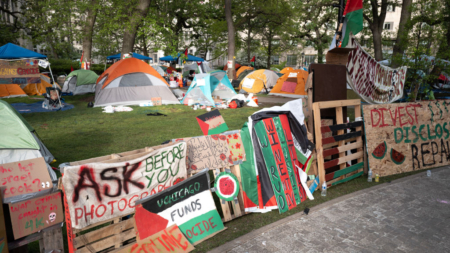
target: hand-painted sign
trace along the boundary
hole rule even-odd
[[[226,201],[234,201],[237,196],[239,192],[239,182],[236,176],[233,174],[229,172],[223,172],[216,176],[214,185],[215,191],[218,197]]]
[[[9,204],[9,208],[14,236],[16,240],[27,235],[37,232],[45,228],[55,225],[64,221],[63,204],[62,206],[61,192],[51,193],[51,194],[11,204]]]
[[[403,96],[403,92],[406,75],[406,67],[402,67],[395,69],[387,67],[379,63],[366,52],[359,44],[354,37],[352,37],[350,46],[356,48],[356,50],[351,51],[348,56],[347,68],[348,70],[348,78],[351,79],[350,85],[352,86],[352,89],[368,102],[373,103],[390,103],[399,99]]]
[[[235,131],[230,131],[222,133],[227,137],[227,141],[228,147],[230,151],[231,159],[235,165],[240,164],[244,161],[246,160],[245,152],[240,132],[240,130],[233,130]]]
[[[203,171],[174,186],[159,193],[137,201],[135,218],[138,232],[140,238],[145,238],[167,228],[174,224],[178,225],[182,233],[186,236],[188,241],[193,244],[211,235],[219,232],[223,230],[224,226],[215,206],[210,190],[210,184],[208,171]]]
[[[1,192],[0,193],[0,253],[8,253],[7,234],[5,224],[4,213],[3,208],[3,204]]]
[[[137,242],[130,246],[122,249],[115,253],[130,253],[153,252],[160,252],[158,253],[171,252],[178,253],[194,251],[194,247],[192,245],[181,232],[177,225],[175,224],[158,232],[146,238],[137,241]]]
[[[377,174],[384,176],[450,164],[450,152],[449,145],[450,129],[448,120],[450,117],[450,100],[442,100],[438,101],[429,101],[409,103],[402,103],[378,105],[371,105],[363,106],[365,128],[370,169],[373,171],[373,175]]]
[[[18,84],[37,83],[41,83],[38,62],[40,60],[33,59],[25,59],[27,60],[22,60],[6,61],[0,60],[0,83],[9,84]]]
[[[182,181],[187,178],[185,161],[186,153],[186,143],[182,142],[165,147],[156,150],[141,157],[128,161],[112,163],[91,163],[86,165],[65,167],[64,170],[63,182],[66,196],[68,203],[73,227],[79,229],[83,228],[89,225],[116,217],[126,215],[134,212],[135,203],[137,200],[162,191]]]
[[[52,181],[48,172],[46,162],[42,157],[23,161],[4,164],[0,164],[0,188],[2,192],[5,203],[10,202],[11,198],[15,196],[34,193],[42,191],[49,191],[52,189],[53,185]]]
[[[197,116],[197,120],[204,135],[210,135],[223,133],[224,131],[228,130],[228,127],[219,111],[220,110],[213,110],[213,111]]]
[[[205,169],[205,168],[212,169],[227,167],[233,165],[231,154],[229,149],[226,136],[221,134],[214,135],[210,135],[197,137],[191,137],[174,140],[177,141],[182,140],[187,143],[186,160],[186,164],[189,174],[193,171],[199,171]]]

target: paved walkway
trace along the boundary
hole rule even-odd
[[[333,200],[312,208],[308,216],[301,213],[296,214],[250,233],[213,250],[210,252],[379,252],[450,252],[450,166],[438,169],[432,170],[432,175],[429,179],[424,172],[347,195]]]

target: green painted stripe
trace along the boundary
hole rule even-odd
[[[296,149],[297,157],[298,161],[302,164],[304,165],[307,160],[307,157],[300,152],[300,151]]]
[[[224,123],[215,128],[208,130],[208,135],[219,134],[220,134],[228,130],[228,125],[227,127],[226,123]]]
[[[308,163],[307,166],[305,173],[308,174],[308,172],[311,167],[313,159],[312,155],[311,154],[311,158],[310,158]]]
[[[363,175],[364,171],[362,171],[358,173],[344,179],[336,182],[332,183],[332,186],[334,186],[338,184],[346,182],[358,177]]]
[[[356,164],[341,170],[336,171],[335,170],[333,179],[337,178],[341,176],[357,170],[363,167],[364,166],[364,162],[361,162]]]
[[[196,217],[178,226],[181,232],[185,235],[187,240],[192,244],[206,237],[211,234],[218,232],[224,229],[223,223],[216,209],[214,209],[202,215]]]
[[[254,152],[253,145],[251,140],[247,122],[243,126],[241,130],[241,137],[245,152],[246,156],[246,160],[238,167],[240,167],[242,182],[242,189],[245,193],[248,199],[252,201],[256,206],[259,206],[257,179],[255,167],[254,156]]]
[[[299,192],[299,186],[298,186],[291,158],[285,136],[283,130],[281,122],[279,118],[280,117],[274,117],[273,120],[275,124],[275,126],[279,139],[287,168],[291,184],[291,186],[293,190],[296,203],[298,206],[301,202],[301,200]]]
[[[254,128],[256,132],[264,158],[264,160],[269,176],[276,199],[278,207],[280,213],[283,213],[289,210],[284,190],[278,170],[273,153],[265,127],[264,123],[262,120],[256,123]]]

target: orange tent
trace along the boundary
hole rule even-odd
[[[293,71],[295,70],[291,67],[287,67],[283,68],[280,72],[280,73],[284,74],[288,73],[292,71]]]
[[[41,83],[31,83],[27,85],[27,86],[23,88],[23,91],[27,94],[31,96],[32,95],[41,95],[47,92],[46,89],[47,87],[51,87],[53,86],[49,83],[51,82],[49,77],[45,75],[42,74],[40,75],[41,79]],[[58,84],[55,85],[59,88],[60,88]]]
[[[246,66],[242,66],[237,70],[236,75],[236,77],[240,77],[239,76],[243,71],[248,70],[255,70],[253,69],[255,68]]]
[[[297,69],[299,70],[293,70],[288,73],[284,74],[283,76],[278,79],[276,84],[269,94],[270,95],[275,95],[288,97],[299,98],[307,96],[305,88],[306,81],[308,77],[308,72],[303,70]]]
[[[23,97],[28,95],[22,90],[18,84],[0,84],[0,98]]]
[[[129,58],[118,61],[110,67],[98,77],[97,83],[105,77],[108,78],[103,82],[102,89],[106,87],[109,83],[117,78],[126,74],[137,73],[144,73],[149,74],[159,79],[163,82],[168,86],[168,84],[164,78],[153,68],[148,64],[141,60],[134,58]]]

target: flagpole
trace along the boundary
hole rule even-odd
[[[343,17],[344,7],[344,0],[340,0],[339,3],[339,5],[333,5],[333,7],[337,7],[339,8],[338,15],[338,25],[337,27],[335,37],[336,35],[336,47],[340,47],[340,45],[339,45],[342,39],[342,30],[345,17],[344,15]]]

